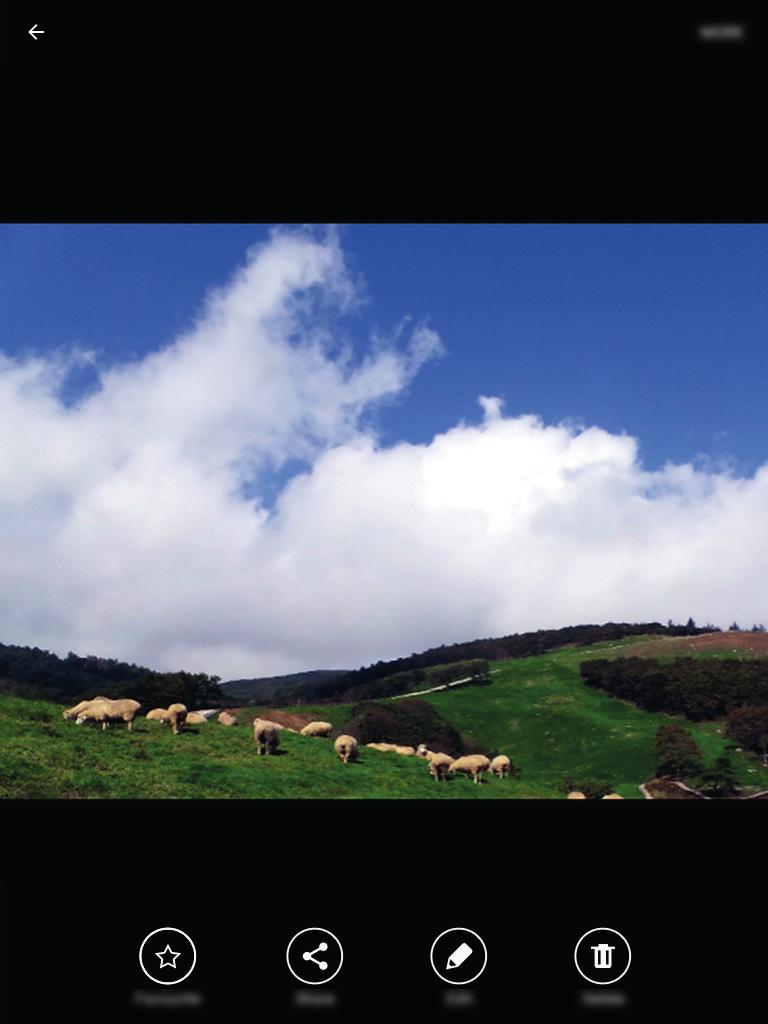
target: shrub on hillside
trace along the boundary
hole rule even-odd
[[[723,798],[731,796],[737,792],[736,772],[732,762],[730,750],[727,750],[715,760],[713,767],[704,770],[697,780],[699,785],[706,791],[709,796],[717,798]]]
[[[734,710],[728,715],[726,728],[728,737],[740,746],[761,755],[764,764],[768,764],[768,707],[745,706]]]
[[[655,743],[655,752],[657,760],[657,775],[678,778],[702,771],[702,753],[694,738],[686,730],[676,723],[661,725],[657,732]]]
[[[384,742],[415,746],[423,742],[430,748],[456,756],[463,751],[462,739],[458,731],[442,718],[432,705],[416,698],[384,704],[366,703],[352,707],[349,718],[340,731],[355,736],[359,743]]]

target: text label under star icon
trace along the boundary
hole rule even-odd
[[[176,967],[175,961],[182,953],[176,953],[171,950],[169,944],[167,944],[165,949],[161,952],[157,952],[156,954],[160,959],[160,968],[167,966]],[[164,962],[163,958],[168,953],[168,962]]]

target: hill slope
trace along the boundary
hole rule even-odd
[[[105,730],[62,720],[61,705],[0,696],[0,798],[362,798],[493,799],[536,795],[526,784],[495,779],[480,787],[461,777],[439,785],[429,778],[424,760],[363,749],[359,763],[344,766],[335,755],[332,742],[281,732],[279,756],[257,757],[249,726],[225,728],[212,721],[176,736],[157,724],[140,719],[131,734],[123,726]]]
[[[650,641],[642,636],[617,642],[564,649],[549,654],[497,662],[492,685],[480,691],[462,690],[434,693],[421,698],[432,702],[444,718],[463,733],[481,744],[508,752],[532,787],[554,793],[567,776],[578,778],[586,776],[608,783],[625,797],[636,797],[638,783],[651,778],[655,771],[654,740],[659,725],[677,720],[693,734],[709,764],[724,751],[726,743],[720,721],[696,723],[659,713],[651,713],[583,685],[578,668],[582,661],[621,652],[629,655]],[[734,758],[740,783],[762,789],[768,784],[768,769],[737,753]],[[674,643],[672,639],[651,640],[651,644]]]
[[[655,774],[654,739],[659,725],[672,719],[666,715],[647,712],[585,685],[579,675],[579,663],[617,649],[629,653],[648,638],[636,637],[613,643],[566,648],[547,654],[496,662],[490,685],[430,693],[418,699],[431,701],[443,717],[460,732],[488,750],[507,752],[521,772],[517,779],[492,779],[477,787],[461,777],[441,785],[430,780],[422,759],[362,749],[360,764],[345,767],[336,759],[331,742],[281,732],[281,756],[257,758],[249,724],[227,729],[211,721],[176,737],[158,725],[139,720],[131,734],[121,726],[104,731],[62,720],[60,704],[0,696],[0,797],[367,798],[490,799],[506,798],[559,797],[565,777],[603,781],[627,798],[643,799],[637,786]],[[720,722],[685,723],[711,764],[726,746]],[[734,759],[739,783],[755,790],[768,788],[768,769],[738,753]],[[350,710],[347,705],[301,706],[302,714],[326,718],[342,729]],[[247,708],[238,714],[247,723],[257,709]]]

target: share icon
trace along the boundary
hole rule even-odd
[[[328,967],[328,963],[325,961],[316,960],[314,954],[321,952],[325,952],[328,948],[328,944],[323,941],[317,947],[317,948],[311,951],[307,951],[303,953],[303,961],[312,961],[319,967],[321,971],[325,971]]]
[[[340,970],[343,962],[343,949],[337,936],[325,928],[313,927],[304,929],[296,933],[289,943],[286,952],[287,966],[294,978],[303,984],[317,986],[326,984],[336,977]]]

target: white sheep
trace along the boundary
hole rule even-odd
[[[259,755],[274,754],[279,743],[279,731],[275,723],[268,720],[256,717],[253,722],[254,740],[257,745]]]
[[[133,721],[141,706],[139,702],[131,699],[121,699],[117,700],[105,699],[100,699],[94,701],[79,713],[76,722],[79,726],[86,721],[94,721],[102,724],[102,730],[108,729],[109,723],[123,721],[127,723],[128,730],[132,731]]]
[[[450,768],[453,763],[453,757],[444,753],[429,751],[428,763],[428,773],[437,781],[444,781],[446,773]]]
[[[334,746],[336,752],[344,764],[357,760],[358,750],[358,745],[357,741],[354,737],[347,735],[341,735],[336,740]]]
[[[186,721],[188,712],[186,706],[181,703],[172,703],[168,709],[168,716],[167,721],[172,726],[173,734],[178,734],[182,732]]]
[[[145,717],[149,721],[158,721],[164,724],[169,724],[170,721],[168,709],[156,708],[148,711]]]
[[[366,744],[367,747],[378,750],[382,752],[396,752],[402,755],[411,756],[416,755],[416,751],[415,747],[396,744],[381,742],[383,743],[370,743]]]
[[[427,758],[431,752],[425,744],[422,743],[417,746],[416,751],[416,755],[420,757]]]
[[[576,799],[586,799],[585,794],[579,791],[573,791],[568,793],[567,799],[571,800]]]
[[[465,755],[453,761],[447,770],[452,774],[459,772],[465,773],[472,776],[474,783],[481,784],[481,774],[488,771],[491,763],[489,758],[484,755]]]
[[[511,762],[508,756],[501,754],[493,758],[491,762],[490,769],[491,774],[496,775],[502,778],[509,776],[511,769]]]
[[[222,711],[218,716],[218,722],[225,726],[234,726],[238,724],[238,721],[236,717],[226,711]]]
[[[187,713],[185,721],[185,725],[201,725],[206,723],[207,717],[199,712],[192,711]]]
[[[603,800],[607,800],[609,799],[613,800],[620,799],[624,799],[622,796],[616,793],[611,793],[602,797]]]
[[[333,727],[331,723],[319,721],[313,721],[304,726],[300,731],[302,735],[312,737],[328,738],[329,737]]]
[[[108,698],[101,696],[91,699],[82,701],[73,707],[63,711],[63,717],[68,720],[77,719],[79,715],[89,707],[94,701],[107,700]]]

